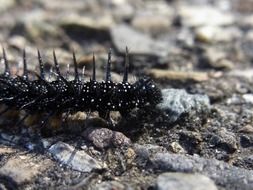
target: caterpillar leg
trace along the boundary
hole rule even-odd
[[[127,119],[129,115],[129,111],[127,110],[121,111],[123,110],[119,111],[122,117],[126,119]]]
[[[108,121],[110,118],[110,111],[99,111],[99,117],[100,117]]]
[[[5,108],[0,112],[0,116],[4,114],[5,113],[11,109],[8,107],[7,107]]]
[[[23,122],[30,114],[25,114],[20,120],[15,123],[14,127],[19,127]]]

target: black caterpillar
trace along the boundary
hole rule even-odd
[[[2,113],[10,109],[23,110],[27,113],[26,116],[33,114],[47,113],[50,116],[61,113],[83,111],[87,112],[94,111],[98,111],[99,116],[107,120],[110,119],[110,111],[119,111],[124,118],[133,108],[143,108],[146,104],[155,105],[161,101],[162,99],[161,91],[150,78],[142,78],[132,84],[128,83],[128,77],[129,57],[127,47],[126,51],[123,81],[119,83],[115,83],[111,81],[111,75],[110,71],[111,67],[111,50],[108,54],[108,59],[106,67],[106,74],[105,81],[97,82],[96,79],[95,58],[93,54],[93,63],[92,76],[89,81],[81,81],[78,71],[75,53],[73,53],[74,73],[74,80],[68,80],[62,76],[56,56],[55,51],[53,51],[54,65],[56,80],[49,82],[51,81],[46,80],[43,61],[39,49],[38,52],[38,59],[40,71],[40,74],[36,74],[36,79],[32,80],[29,78],[26,59],[26,53],[24,49],[23,54],[23,74],[21,75],[11,76],[9,65],[4,48],[2,48],[3,53],[2,56],[5,68],[3,73],[0,76],[0,104],[5,105],[6,109]]]

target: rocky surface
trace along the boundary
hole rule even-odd
[[[211,159],[206,159],[197,157],[189,157],[180,155],[176,155],[165,153],[156,153],[151,160],[154,168],[158,170],[167,171],[173,171],[190,173],[194,172],[194,173],[198,172],[206,175],[212,179],[218,184],[225,186],[226,188],[243,189],[251,189],[253,185],[252,171],[250,171],[240,168],[235,167],[219,161]],[[200,183],[198,186],[200,189],[201,185],[201,178],[200,175],[195,184]],[[181,176],[181,180],[184,180],[186,177]],[[192,175],[192,182],[196,176]],[[190,176],[186,179],[190,181]],[[204,176],[202,180],[207,180]],[[170,176],[165,176],[168,178]],[[210,189],[214,187],[211,186]],[[177,173],[174,174],[177,176]],[[240,176],[240,178],[237,177]],[[194,187],[191,188],[194,189]]]
[[[167,115],[169,122],[173,123],[180,119],[180,117],[184,114],[189,114],[193,115],[194,114],[207,113],[207,115],[210,110],[210,105],[208,96],[195,94],[193,95],[189,94],[184,90],[178,89],[174,89],[170,88],[172,89],[163,89],[162,92],[163,97],[163,101],[157,105],[157,108],[160,109]]]
[[[185,190],[202,190],[206,189],[213,190],[217,190],[217,188],[212,180],[207,177],[203,175],[197,174],[174,173],[164,173],[160,175],[159,175],[157,179],[157,189],[160,190],[174,189]]]
[[[49,74],[52,66],[52,52],[55,48],[62,73],[68,73],[69,77],[73,77],[72,50],[76,52],[79,69],[84,71],[84,78],[88,80],[92,72],[92,53],[96,54],[97,76],[98,80],[102,80],[108,49],[112,48],[112,79],[117,82],[122,80],[125,47],[128,46],[130,53],[130,82],[136,81],[136,77],[148,75],[159,85],[163,93],[163,101],[155,107],[146,107],[140,110],[133,110],[127,118],[123,118],[117,113],[111,113],[112,120],[108,122],[98,118],[97,113],[73,113],[50,119],[45,127],[40,127],[40,117],[38,122],[33,122],[37,118],[28,118],[19,126],[15,126],[24,114],[12,110],[0,115],[0,189],[153,189],[217,189],[222,190],[253,189],[253,109],[253,71],[252,67],[253,43],[252,0],[224,0],[220,1],[208,0],[170,0],[144,1],[108,0],[104,1],[34,0],[20,1],[16,0],[0,1],[0,40],[7,52],[12,74],[22,73],[21,59],[22,49],[26,48],[29,71],[38,71],[37,48],[41,50],[48,78],[53,76]],[[3,71],[3,64],[0,64],[0,71]],[[5,108],[1,106],[0,112]]]

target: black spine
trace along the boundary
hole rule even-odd
[[[111,81],[111,57],[112,51],[110,48],[108,55],[108,59],[106,69],[106,79],[104,80],[108,81]]]
[[[125,84],[128,80],[128,75],[129,61],[129,56],[128,47],[126,47],[125,60],[125,64],[124,68],[125,66],[124,71],[123,81]]]
[[[60,71],[58,62],[56,57],[55,50],[53,50],[53,55],[54,61],[55,69],[57,76],[58,80],[60,78],[62,78]]]
[[[45,79],[44,65],[42,59],[39,49],[38,51],[37,49],[38,59],[40,70],[40,77],[43,79]]]
[[[28,79],[28,72],[27,65],[26,56],[26,52],[24,48],[23,53],[23,73],[22,77],[26,80]]]
[[[4,47],[2,45],[2,52],[5,68],[4,75],[8,77],[9,75],[10,77],[10,70],[8,61],[5,51]]]
[[[96,69],[95,56],[93,52],[93,69],[92,80],[95,81],[96,81]]]
[[[79,75],[78,71],[77,62],[75,54],[75,52],[73,52],[73,56],[74,68],[75,76],[75,80],[79,80]]]

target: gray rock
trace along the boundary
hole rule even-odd
[[[95,185],[94,190],[110,190],[114,189],[121,190],[129,190],[133,189],[131,187],[127,187],[127,186],[116,181],[105,181],[103,182]]]
[[[167,17],[167,16],[157,14],[155,15],[151,12],[152,13],[147,12],[149,13],[144,13],[138,14],[134,17],[131,24],[133,25],[133,27],[137,29],[146,33],[155,35],[158,34],[164,33],[168,31],[172,23],[172,19]]]
[[[131,144],[131,140],[128,138],[123,134],[119,132],[113,131],[109,129],[105,128],[95,128],[91,127],[89,128],[88,128],[84,131],[83,136],[92,142],[96,147],[101,149],[110,147],[111,146],[119,147],[124,146],[128,146]]]
[[[61,142],[57,142],[57,143],[53,145],[49,148],[49,152],[53,155],[54,158],[63,164],[68,166],[75,170],[83,172],[90,172],[95,169],[102,169],[102,163],[99,162],[87,154],[83,151],[81,151],[75,150],[75,148],[65,143]]]
[[[217,133],[217,134],[213,135],[210,141],[210,143],[214,146],[218,148],[220,148],[226,151],[227,152],[233,153],[234,151],[238,149],[237,141],[236,138],[235,134],[231,132],[226,130],[226,128],[222,127]]]
[[[0,142],[1,144],[10,145],[15,145],[19,143],[17,142],[19,142],[21,138],[18,136],[14,135],[10,135],[3,132],[1,132],[0,135]]]
[[[208,112],[210,109],[210,101],[208,96],[206,95],[194,94],[196,95],[188,94],[185,90],[177,89],[164,89],[162,90],[163,98],[163,102],[157,105],[157,108],[162,110],[166,113],[168,117],[170,122],[174,122],[177,121],[182,114],[191,112],[191,114]]]
[[[157,189],[160,190],[174,189],[181,190],[207,190],[205,189],[212,190],[217,190],[217,188],[213,181],[209,178],[203,175],[199,174],[195,174],[175,173],[164,173],[160,175],[159,175],[156,183],[157,185]]]
[[[197,28],[195,31],[196,39],[203,42],[210,43],[225,42],[229,42],[235,39],[237,39],[241,37],[242,35],[241,31],[238,28],[232,27],[227,28],[214,26],[204,26]]]
[[[250,80],[253,78],[253,69],[249,68],[247,69],[243,69],[231,70],[228,74],[228,76],[237,77],[241,77],[246,78]]]
[[[226,53],[216,48],[207,48],[205,53],[204,57],[207,61],[209,65],[210,66],[217,69],[232,69],[234,66],[233,62],[227,59],[226,57],[227,57]]]
[[[14,0],[0,0],[0,12],[5,11],[12,7],[16,4],[16,1]]]
[[[253,145],[253,136],[251,135],[245,135],[247,134],[243,135],[240,137],[240,143],[243,148],[245,148],[252,147]]]
[[[23,155],[18,155],[18,154],[13,157],[10,158],[0,169],[0,176],[5,175],[9,177],[19,184],[30,182],[36,177],[43,172],[49,168],[52,167],[52,162],[50,159],[46,159],[39,156],[31,155],[27,155],[23,153]],[[2,183],[2,178],[1,181]]]
[[[99,17],[92,16],[86,17],[88,16],[81,16],[77,14],[74,14],[70,15],[66,18],[62,18],[59,22],[60,25],[64,28],[75,27],[76,30],[84,32],[86,30],[91,29],[95,31],[107,31],[110,27],[114,25],[114,21],[111,15],[109,14],[100,15]]]
[[[194,27],[206,25],[211,26],[220,26],[229,25],[233,24],[235,20],[233,16],[230,13],[221,11],[215,7],[203,5],[197,6],[192,5],[194,6],[179,6],[178,13],[182,20],[183,25]]]
[[[55,11],[60,10],[60,11],[67,10],[71,10],[75,12],[79,11],[80,10],[84,10],[87,6],[87,2],[80,0],[76,0],[74,3],[67,0],[57,0],[53,1],[47,0],[39,0],[39,1],[47,10],[51,10]]]
[[[207,176],[211,178],[217,184],[228,189],[234,190],[239,189],[248,190],[252,189],[253,185],[253,171],[248,170],[229,165],[229,164],[213,159],[208,159],[202,158],[195,156],[191,156],[179,155],[167,153],[157,153],[150,159],[154,169],[158,169],[160,171],[169,171],[182,172],[193,173],[198,172]]]
[[[242,96],[242,97],[245,101],[246,103],[253,104],[253,94],[245,94],[243,95]]]
[[[136,54],[151,55],[160,56],[164,57],[165,56],[169,53],[170,49],[170,44],[162,41],[158,41],[153,39],[148,35],[140,32],[126,25],[122,24],[123,25],[118,25],[112,28],[111,30],[111,34],[112,40],[115,46],[120,53],[124,54],[125,52],[125,47],[128,46],[132,54]]]
[[[134,13],[134,11],[135,11],[133,6],[127,2],[123,1],[119,1],[119,2],[112,4],[114,5],[109,8],[111,8],[111,12],[113,16],[116,21],[120,22],[124,19],[129,19],[133,17]],[[113,3],[112,1],[111,3]]]

